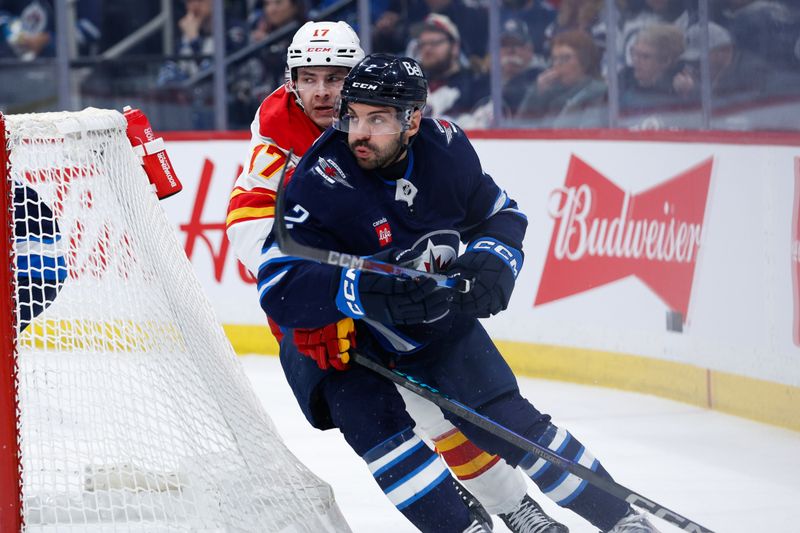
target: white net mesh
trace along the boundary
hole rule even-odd
[[[10,176],[5,179],[4,191],[14,191],[17,238],[14,245],[16,258],[17,342],[23,513],[26,531],[100,530],[135,531],[349,531],[336,506],[330,487],[310,473],[284,446],[256,398],[126,138],[124,117],[114,111],[86,110],[82,112],[6,116]],[[39,313],[39,307],[48,307],[26,326],[26,316]]]

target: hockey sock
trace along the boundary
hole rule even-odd
[[[455,475],[461,481],[473,479],[487,471],[499,461],[501,457],[484,452],[469,440],[459,429],[454,428],[448,432],[433,439],[437,451],[442,457]]]
[[[463,532],[470,523],[469,511],[454,488],[451,477],[445,466],[436,454],[432,451],[408,428],[376,446],[362,456],[378,484],[389,499],[397,508],[415,527],[426,532]]]
[[[449,468],[465,488],[475,496],[489,514],[502,514],[515,510],[528,490],[524,476],[501,460],[499,456],[490,454],[480,449],[459,430],[454,428],[433,439],[437,451],[446,462]]]
[[[520,461],[519,465],[533,480],[543,493],[561,506],[570,509],[604,531],[611,529],[629,510],[629,504],[595,487],[584,480],[530,453]],[[587,467],[604,477],[611,479],[610,475],[583,445],[567,431],[550,424],[537,440],[538,444],[545,446],[563,457]]]

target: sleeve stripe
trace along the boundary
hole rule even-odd
[[[231,193],[230,198],[232,199],[242,194],[249,194],[269,196],[275,198],[277,194],[275,191],[268,189],[258,187],[250,189],[246,189],[239,187],[235,187]]]
[[[258,286],[259,292],[259,296],[260,300],[264,298],[265,294],[280,281],[293,266],[292,264],[286,266],[268,278],[264,279]]]
[[[233,210],[228,215],[226,219],[226,227],[230,226],[235,223],[241,222],[246,219],[274,218],[275,209],[273,205],[272,207],[255,208],[249,207],[245,207]]]

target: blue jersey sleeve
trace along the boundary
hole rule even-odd
[[[462,182],[463,192],[467,200],[463,226],[460,230],[463,242],[470,242],[479,237],[490,236],[520,250],[527,226],[527,217],[519,210],[516,202],[506,194],[482,168],[478,156],[466,136],[462,134],[453,148],[458,151],[461,164],[460,174],[465,177]]]

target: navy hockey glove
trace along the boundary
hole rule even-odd
[[[343,270],[336,299],[337,306],[340,311],[353,318],[369,318],[385,324],[407,325],[432,322],[445,316],[449,311],[453,290],[438,287],[433,279],[422,277],[412,279],[348,269]],[[414,268],[419,261],[420,255],[417,251],[390,249],[372,256],[372,258],[410,268]]]
[[[458,258],[447,272],[448,276],[458,276],[471,281],[471,290],[466,293],[455,292],[453,304],[454,311],[478,318],[485,318],[498,313],[507,308],[519,270],[523,262],[523,252],[490,237],[481,237],[471,243],[464,254]]]

